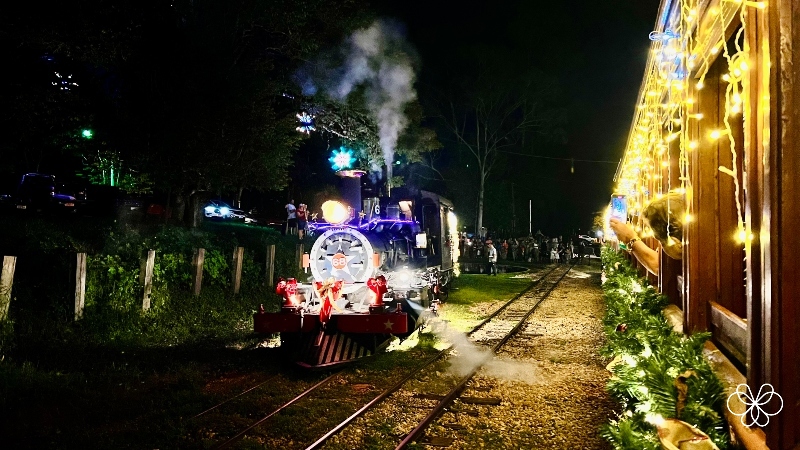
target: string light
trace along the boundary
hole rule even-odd
[[[644,80],[624,157],[617,174],[615,192],[628,193],[630,204],[639,208],[653,198],[662,195],[665,190],[686,193],[691,201],[691,178],[689,174],[689,153],[699,148],[699,140],[692,136],[694,128],[683,126],[688,119],[703,120],[703,113],[693,110],[697,102],[691,95],[688,80],[690,72],[696,80],[693,87],[697,90],[704,89],[706,76],[717,55],[726,59],[727,71],[721,75],[725,93],[724,109],[718,128],[707,130],[709,138],[715,141],[727,136],[732,160],[730,167],[720,166],[719,171],[733,179],[737,215],[736,240],[747,243],[751,238],[746,230],[740,196],[740,180],[744,175],[738,167],[737,145],[742,146],[733,132],[729,118],[748,111],[748,92],[742,89],[748,81],[748,73],[753,65],[769,66],[768,59],[761,62],[751,60],[743,33],[747,27],[745,7],[766,8],[766,2],[739,0],[724,0],[719,4],[708,9],[701,27],[698,23],[698,0],[680,0],[680,15],[667,18],[664,28],[649,34],[652,42]],[[668,147],[678,142],[677,162],[679,186],[672,186],[673,178],[670,172],[673,166]],[[730,44],[721,38],[737,15],[741,26]],[[692,222],[693,216],[687,211],[685,221]],[[768,100],[758,99],[759,104],[768,107]],[[761,58],[768,58],[768,52],[761,52]],[[668,244],[675,244],[668,238]]]

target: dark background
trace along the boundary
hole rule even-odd
[[[482,61],[506,58],[519,67],[537,69],[556,81],[557,105],[566,111],[562,137],[531,142],[526,148],[510,149],[487,184],[484,223],[490,230],[515,228],[516,234],[528,233],[528,200],[533,204],[533,231],[540,229],[549,236],[589,230],[594,215],[606,206],[613,186],[612,178],[623,153],[650,43],[648,36],[656,21],[659,0],[633,0],[495,1],[473,2],[405,0],[373,2],[374,16],[397,19],[406,29],[407,38],[416,50],[418,98],[428,115],[434,115],[432,106],[448,88],[477,71]],[[112,115],[121,82],[101,65],[80,64],[63,55],[50,62],[41,47],[20,45],[23,39],[6,31],[1,42],[4,62],[15,69],[3,71],[2,78],[13,89],[49,85],[56,70],[74,74],[76,79],[102,81],[81,84],[79,100],[46,112],[56,118],[85,108],[97,130],[112,130],[114,125],[102,122]],[[259,206],[280,217],[287,199],[310,203],[315,193],[337,183],[326,158],[337,143],[317,133],[306,140],[292,157],[287,189],[263,194],[245,190],[242,203],[245,208]],[[439,182],[422,168],[403,165],[396,172],[420,187],[436,191],[454,200],[461,222],[471,228],[477,207],[477,173],[438,122],[429,116],[423,124],[435,128],[443,148],[439,150],[441,170],[449,180]],[[67,178],[81,166],[78,160],[52,157],[39,162],[0,157],[0,193],[10,192],[21,173],[36,170]],[[26,132],[24,122],[10,115],[19,113],[19,106],[12,114],[4,101],[5,117],[3,133],[8,137]],[[337,47],[340,35],[319,35],[321,52]],[[51,25],[33,20],[35,13],[29,13],[31,33],[41,33]],[[107,112],[82,100],[95,97],[104,99]],[[47,19],[57,22],[63,14],[48,10]],[[4,100],[14,102],[18,92],[5,91]],[[86,11],[70,9],[66,12],[79,19]],[[86,143],[79,140],[66,143],[79,150]],[[316,3],[317,7],[338,8],[334,3]],[[232,201],[231,193],[220,193],[224,200]],[[78,124],[65,123],[62,128],[78,128]],[[13,142],[0,148],[13,152]],[[32,106],[31,117],[40,112]],[[61,138],[53,148],[64,146]]]
[[[585,230],[591,226],[593,215],[607,206],[613,185],[612,180],[625,146],[650,44],[648,34],[655,25],[659,0],[631,0],[496,1],[474,2],[409,0],[401,2],[383,2],[380,8],[385,15],[400,19],[407,27],[408,37],[420,54],[419,92],[423,99],[427,92],[438,91],[459,78],[457,67],[468,70],[481,53],[468,50],[484,47],[487,52],[505,52],[555,78],[559,85],[559,94],[567,110],[566,143],[545,142],[528,152],[541,157],[510,155],[513,159],[507,170],[496,174],[493,191],[487,193],[487,209],[484,222],[489,227],[500,222],[498,215],[517,213],[517,230],[528,231],[528,199],[533,200],[533,231],[539,228],[548,235],[566,233],[578,228]],[[439,133],[445,148],[453,145]],[[511,204],[511,182],[514,186],[514,205]],[[473,206],[460,204],[462,210]]]

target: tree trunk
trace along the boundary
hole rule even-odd
[[[483,225],[484,195],[486,174],[484,172],[482,168],[481,169],[480,181],[479,188],[478,207],[477,218],[477,225],[476,234],[482,237],[481,232]]]
[[[237,192],[236,199],[235,198],[236,208],[242,209],[241,208],[241,200],[243,192],[243,186],[240,186]]]
[[[169,223],[172,216],[173,216],[172,193],[172,189],[170,186],[167,191],[166,203],[165,207],[164,216],[164,223],[167,224]]]
[[[194,228],[199,228],[202,218],[200,199],[201,196],[199,191],[195,191],[190,194],[189,199],[186,205],[188,209],[187,213],[188,223],[189,227]]]
[[[176,194],[175,205],[175,212],[174,216],[178,224],[185,224],[186,222],[185,216],[186,204],[186,197],[184,192],[181,191]]]

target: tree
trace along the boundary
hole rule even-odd
[[[82,0],[54,10],[27,5],[1,15],[3,47],[24,47],[34,54],[50,54],[84,67],[92,76],[82,80],[81,91],[91,94],[89,112],[103,119],[102,131],[116,159],[134,162],[162,190],[172,193],[183,204],[201,192],[236,193],[239,198],[243,189],[278,190],[286,186],[289,166],[303,136],[295,131],[295,111],[282,97],[292,85],[292,72],[326,43],[337,40],[372,19],[364,0],[310,1],[270,0],[176,0],[172,2],[103,2],[99,0]],[[51,136],[53,127],[36,115],[48,112],[47,97],[40,95],[41,99],[28,107],[16,98],[14,110],[22,110],[18,123],[35,122],[37,126],[19,126],[20,130],[36,130],[35,136]],[[107,157],[96,158],[97,148],[76,148],[78,160],[91,163],[102,177],[102,166],[110,161]],[[70,125],[79,130],[84,124],[72,119]],[[55,131],[62,134],[71,128],[59,125]],[[60,141],[52,146],[62,151],[66,148]],[[25,156],[35,162],[39,155]]]
[[[438,101],[439,119],[455,148],[476,165],[478,186],[476,233],[482,228],[485,192],[488,179],[503,158],[503,153],[508,151],[521,152],[530,151],[537,136],[555,136],[559,134],[558,128],[563,118],[562,112],[553,106],[552,101],[556,93],[556,84],[542,74],[534,71],[520,71],[492,58],[488,57],[480,63],[481,67],[476,76],[451,90],[448,96]]]
[[[363,102],[363,91],[357,90],[341,102],[326,95],[318,95],[315,99],[304,102],[304,109],[311,110],[315,115],[318,131],[330,135],[347,147],[355,150],[362,168],[376,170],[386,164],[385,156],[382,150],[376,120]],[[399,136],[395,150],[395,160],[407,164],[420,163],[430,153],[442,147],[438,140],[435,131],[423,124],[425,118],[422,106],[416,99],[408,103],[403,110],[408,123]],[[404,182],[403,177],[393,177],[394,187]]]

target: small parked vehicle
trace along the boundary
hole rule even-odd
[[[71,213],[75,211],[76,203],[76,197],[67,194],[57,193],[55,179],[53,175],[33,173],[23,175],[15,192],[10,199],[15,208],[20,211],[43,212],[66,212]]]
[[[244,221],[247,222],[247,218],[248,216],[246,212],[240,209],[234,208],[220,200],[210,200],[203,209],[205,217],[211,219]]]

